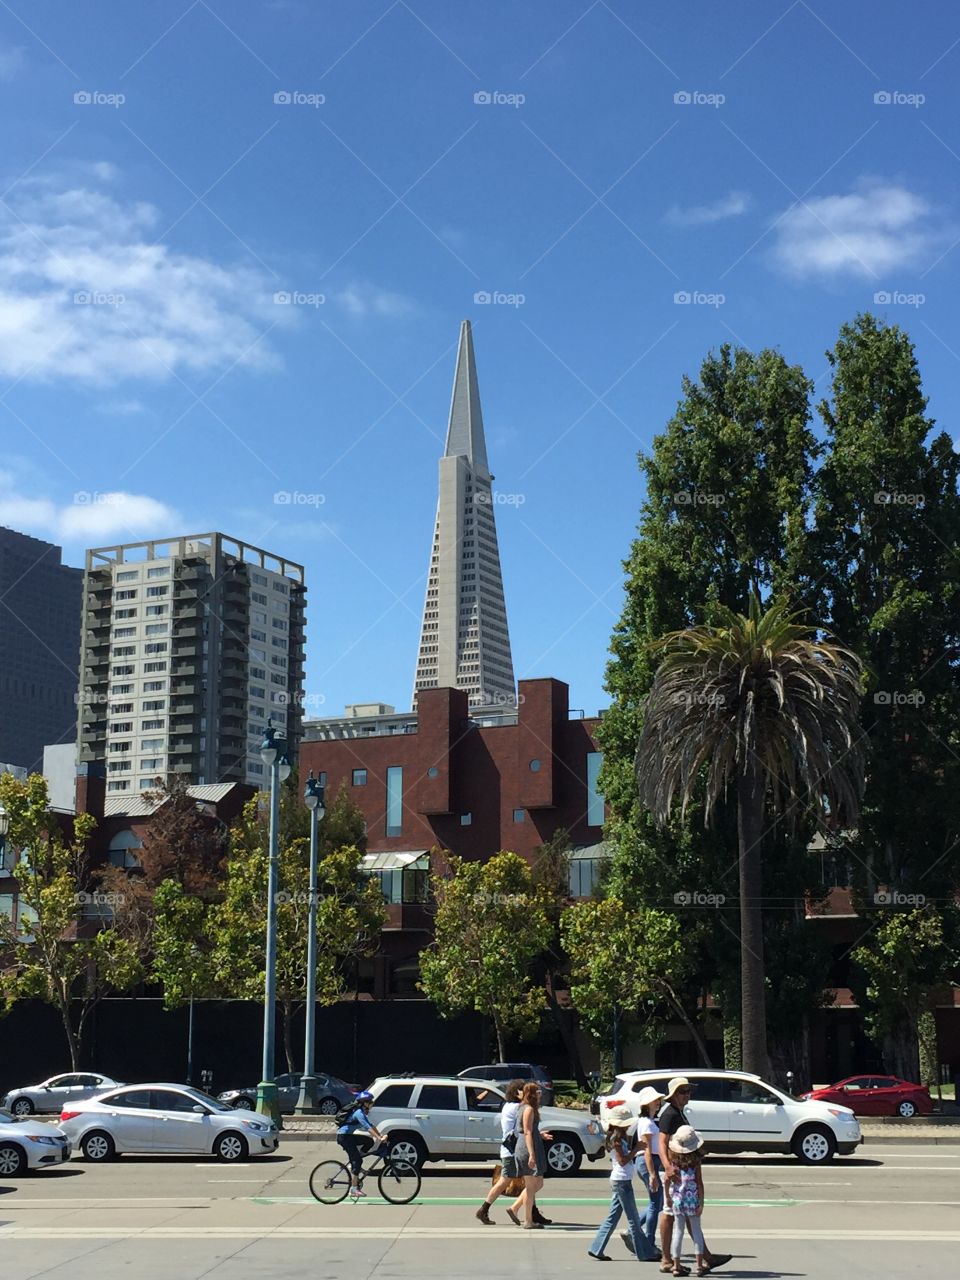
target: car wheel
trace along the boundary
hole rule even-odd
[[[86,1160],[93,1162],[105,1162],[113,1159],[116,1153],[115,1144],[111,1136],[104,1131],[94,1130],[84,1136],[80,1145]]]
[[[229,1131],[220,1135],[214,1145],[214,1153],[222,1162],[232,1162],[241,1161],[247,1159],[249,1148],[245,1139],[241,1134]]]
[[[18,1144],[7,1142],[0,1145],[0,1176],[5,1177],[19,1176],[27,1171],[27,1158],[25,1153]]]
[[[916,1107],[914,1103],[905,1099],[899,1105],[897,1109],[897,1114],[902,1117],[907,1118],[913,1117],[916,1113]]]
[[[339,1105],[336,1099],[332,1097],[328,1097],[321,1100],[318,1104],[318,1110],[320,1114],[330,1116],[336,1115],[339,1109]]]
[[[583,1156],[583,1147],[575,1136],[561,1134],[546,1145],[546,1158],[549,1174],[553,1176],[571,1176],[576,1174],[580,1168]]]
[[[240,1097],[233,1104],[234,1109],[251,1111],[254,1110],[254,1104],[248,1097]]]
[[[416,1134],[402,1133],[395,1135],[390,1135],[390,1154],[393,1161],[409,1163],[419,1170],[428,1154],[425,1144]]]
[[[35,1109],[31,1099],[24,1097],[16,1099],[10,1106],[10,1110],[13,1115],[19,1117],[28,1116],[34,1113]]]
[[[813,1165],[825,1163],[833,1159],[837,1144],[833,1133],[825,1127],[813,1125],[800,1129],[795,1135],[792,1142],[793,1153],[803,1163]]]

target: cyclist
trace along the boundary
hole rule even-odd
[[[367,1194],[360,1189],[359,1178],[363,1157],[370,1148],[368,1134],[379,1144],[386,1140],[368,1118],[368,1113],[373,1103],[373,1095],[367,1091],[361,1091],[355,1097],[356,1105],[349,1115],[340,1114],[342,1121],[337,1130],[337,1141],[346,1153],[351,1171],[351,1195],[358,1198]]]

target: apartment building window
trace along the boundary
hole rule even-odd
[[[255,762],[249,762],[247,766],[249,773],[260,775],[263,773],[263,768],[262,764]]]
[[[164,725],[163,719],[154,719],[144,719],[141,723],[141,730],[145,731],[163,729]]]
[[[386,833],[388,837],[400,835],[402,830],[402,785],[403,771],[401,766],[392,766],[387,768],[386,777]]]
[[[265,712],[264,708],[256,706],[251,706],[249,709],[251,716],[261,719],[265,717]],[[257,732],[262,732],[262,730],[258,727]]]
[[[132,767],[131,762],[127,761],[120,762],[110,762],[108,765],[108,771],[112,773],[115,772],[129,772]]]
[[[587,754],[586,767],[587,809],[587,825],[592,826],[602,826],[604,821],[604,798],[598,789],[597,782],[602,761],[602,752],[591,752]]]
[[[126,657],[133,656],[136,651],[136,645],[125,645],[123,646],[114,646],[112,653],[112,657]]]
[[[142,708],[145,711],[152,711],[163,710],[165,707],[165,699],[156,699],[145,701]]]
[[[277,629],[284,631],[288,630],[288,624],[285,619],[274,617],[272,620],[272,626]]]
[[[352,786],[367,786],[367,769],[354,769],[352,772]]]
[[[142,791],[154,789],[156,786],[157,780],[154,778],[141,778],[139,782],[139,789]]]
[[[115,627],[113,633],[114,638],[128,637],[135,636],[136,632],[136,627],[133,626]]]
[[[138,579],[138,570],[126,570],[124,571],[118,571],[115,575],[115,581],[119,582],[124,581],[132,581]]]
[[[123,780],[121,781],[108,781],[107,786],[108,791],[113,792],[125,791],[130,789],[130,784],[129,780]]]
[[[109,752],[114,754],[121,753],[125,753],[131,751],[131,743],[127,741],[123,742],[114,742],[109,744]]]
[[[165,603],[158,605],[147,605],[145,609],[146,616],[153,617],[162,616],[166,614],[168,607]]]
[[[515,809],[513,812],[513,823],[521,823],[525,821],[525,809]]]
[[[275,637],[272,637],[272,646],[278,648],[286,650],[288,643],[287,638],[283,636],[279,636]]]
[[[265,688],[256,686],[250,686],[250,696],[258,698],[266,698],[266,692]]]
[[[116,676],[133,675],[135,670],[133,665],[120,665],[112,669],[112,675]]]
[[[267,656],[265,651],[251,647],[248,652],[250,658],[263,663],[266,663]]]
[[[133,722],[120,721],[118,722],[111,722],[109,728],[111,733],[129,733],[133,731]]]
[[[144,651],[148,654],[154,654],[163,653],[167,651],[168,646],[166,641],[159,642],[146,643]]]
[[[153,661],[144,663],[144,673],[154,673],[168,670],[167,669],[167,663],[164,661]]]
[[[147,624],[145,628],[145,635],[150,636],[167,635],[169,630],[169,623],[165,622],[161,623]]]
[[[252,640],[266,643],[266,632],[254,629],[251,629],[250,635]]]
[[[141,758],[140,763],[140,770],[157,769],[161,769],[163,762],[163,757],[154,757],[150,758]]]
[[[266,576],[260,573],[255,572],[251,572],[250,576],[251,582],[265,587],[268,584],[268,580]]]
[[[115,599],[119,601],[122,600],[131,600],[136,598],[137,594],[136,589],[123,589],[115,592]]]
[[[118,619],[127,619],[136,617],[137,612],[136,608],[125,608],[121,609],[117,609],[114,616]]]
[[[460,826],[467,826],[472,825],[472,813],[468,812],[460,815]]]
[[[265,680],[267,673],[264,668],[256,667],[250,667],[250,676],[253,678]]]
[[[282,595],[286,595],[288,591],[287,586],[283,583],[276,581],[274,581],[272,585],[274,591]]]
[[[286,677],[272,673],[271,678],[271,683],[284,687],[286,684]]]
[[[163,738],[141,739],[140,748],[141,752],[146,752],[160,750],[163,746]]]
[[[169,575],[169,566],[161,566],[147,569],[147,578],[161,578]]]
[[[167,595],[169,590],[168,586],[164,585],[162,586],[148,586],[146,589],[146,593],[148,597],[159,597]]]
[[[162,681],[153,680],[144,682],[143,688],[144,692],[153,692],[162,690],[164,687],[164,682]]]
[[[276,667],[283,669],[287,669],[288,663],[287,658],[283,656],[273,655],[271,657],[271,664]]]
[[[128,702],[126,703],[114,703],[109,706],[110,714],[123,714],[131,712],[133,709],[133,702]]]
[[[130,694],[133,690],[133,684],[115,684],[110,686],[110,690],[111,694]]]
[[[251,592],[251,600],[256,603],[264,605],[267,605],[268,599],[265,594],[257,592]],[[266,622],[266,617],[264,614],[261,619]],[[258,616],[257,621],[261,620]]]

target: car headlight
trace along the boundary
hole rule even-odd
[[[587,1124],[587,1132],[592,1135],[600,1134],[601,1130],[598,1121],[592,1120]]]
[[[844,1120],[849,1123],[858,1123],[856,1116],[846,1111],[832,1108],[828,1108],[830,1114],[839,1119]]]
[[[242,1123],[247,1127],[257,1132],[269,1132],[273,1126],[253,1121],[243,1121]]]
[[[24,1135],[31,1141],[41,1144],[54,1146],[61,1145],[58,1139],[52,1137],[35,1135]]]

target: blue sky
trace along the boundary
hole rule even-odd
[[[825,387],[826,351],[842,322],[867,308],[906,326],[916,342],[933,416],[954,430],[960,354],[955,322],[960,270],[960,137],[956,128],[960,9],[879,1],[639,4],[625,0],[411,0],[155,0],[150,4],[7,0],[0,7],[0,102],[5,120],[0,219],[0,522],[61,542],[73,564],[88,545],[218,528],[304,562],[309,586],[307,693],[314,713],[337,714],[347,700],[409,704],[458,324],[472,319],[492,470],[503,500],[497,511],[516,674],[566,678],[574,707],[601,707],[604,658],[621,601],[622,570],[642,494],[635,458],[673,411],[681,378],[721,341],[779,348]]]

